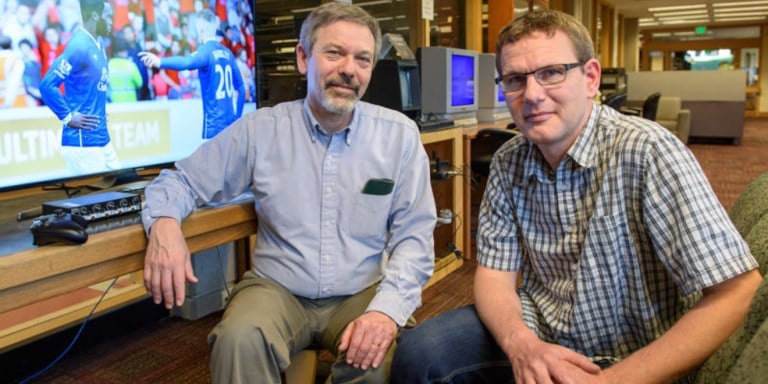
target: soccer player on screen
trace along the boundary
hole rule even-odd
[[[179,70],[193,70],[197,68],[201,86],[204,116],[202,134],[203,139],[209,139],[213,137],[241,116],[244,104],[245,95],[244,86],[235,58],[231,51],[217,41],[216,34],[220,22],[217,16],[209,9],[204,9],[197,14],[196,21],[197,33],[203,43],[192,55],[186,57],[178,56],[165,57],[161,58],[151,52],[143,52],[139,53],[146,67]]]
[[[110,4],[103,0],[80,0],[80,6],[83,22],[75,31],[62,54],[54,62],[43,78],[40,85],[41,96],[44,102],[61,121],[63,125],[61,154],[70,170],[78,174],[87,174],[107,171],[120,168],[119,161],[112,145],[107,127],[106,107],[108,84],[108,59],[105,53],[102,38],[110,36],[112,29],[112,20],[113,12]],[[66,99],[59,87],[63,82]]]

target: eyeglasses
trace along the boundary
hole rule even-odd
[[[501,87],[502,91],[509,93],[520,93],[526,86],[528,76],[532,74],[537,83],[543,86],[553,85],[563,82],[566,78],[567,70],[581,66],[585,63],[578,62],[567,64],[557,64],[548,66],[526,73],[512,73],[504,75],[495,79],[495,82]]]

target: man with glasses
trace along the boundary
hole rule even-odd
[[[496,47],[497,68],[510,112],[523,135],[503,145],[494,157],[479,217],[477,268],[473,285],[475,303],[429,320],[399,336],[393,368],[393,383],[666,383],[685,379],[737,329],[761,280],[755,269],[757,264],[718,201],[693,155],[674,135],[652,121],[627,116],[592,102],[600,84],[600,66],[587,30],[576,19],[559,11],[533,11],[508,24],[501,32]]]

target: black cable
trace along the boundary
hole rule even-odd
[[[463,259],[463,254],[461,250],[456,247],[455,242],[456,236],[463,224],[463,219],[462,221],[461,215],[456,214],[453,219],[458,219],[458,221],[452,237],[452,241],[449,243],[448,248],[455,254],[458,259]]]
[[[106,295],[119,278],[119,276],[113,279],[89,313],[83,321],[78,331],[70,343],[61,354],[57,357],[45,367],[33,374],[22,380],[19,384],[24,384],[46,372],[63,358],[69,352],[81,335],[85,326],[93,314]]]
[[[42,186],[42,191],[56,191],[61,190],[65,192],[68,199],[75,195],[82,191],[82,187],[78,186],[69,186],[63,183],[56,183]]]
[[[454,219],[458,219],[458,224],[457,222],[456,227],[453,234],[452,238],[454,241],[459,230],[462,226],[463,225],[463,221],[461,215],[457,214],[455,216],[454,214]]]

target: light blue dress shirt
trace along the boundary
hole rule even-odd
[[[430,183],[429,159],[421,143],[417,127],[410,119],[400,113],[364,102],[357,103],[350,126],[333,135],[327,134],[314,118],[305,101],[298,100],[256,110],[244,116],[211,140],[206,142],[191,156],[176,163],[176,171],[165,170],[145,189],[146,203],[142,216],[146,230],[160,217],[173,217],[180,222],[198,206],[229,201],[249,191],[254,197],[254,207],[259,220],[257,240],[252,259],[253,270],[257,275],[269,278],[284,286],[295,295],[310,298],[323,298],[356,294],[367,287],[381,281],[378,291],[367,309],[384,312],[402,326],[421,303],[421,290],[434,269],[434,245],[433,232],[436,221],[436,209]],[[363,194],[364,186],[369,179],[389,179],[395,182],[391,192],[386,194]]]

